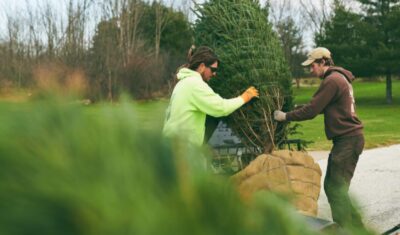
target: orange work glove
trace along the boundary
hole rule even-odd
[[[252,86],[248,88],[241,96],[245,103],[249,102],[252,98],[260,96],[259,95],[258,90],[254,87]]]

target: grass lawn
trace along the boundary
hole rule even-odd
[[[359,117],[362,121],[364,125],[364,130],[366,141],[366,148],[371,148],[400,143],[400,81],[396,80],[393,83],[393,105],[387,105],[385,99],[385,82],[356,82],[353,84],[356,101],[356,111]],[[307,140],[314,141],[314,143],[309,145],[309,150],[329,150],[331,147],[331,142],[325,139],[323,115],[319,115],[318,117],[312,120],[301,122],[302,127],[298,129],[304,134],[295,136],[293,138],[301,138]],[[318,86],[298,89],[294,87],[294,92],[296,96],[295,103],[300,104],[308,103]]]
[[[385,82],[354,82],[354,89],[356,100],[356,110],[365,127],[364,130],[366,141],[366,148],[371,148],[400,143],[400,81],[393,81],[393,95],[394,101],[392,105],[387,105],[385,99]],[[168,104],[168,100],[158,100],[160,101],[142,102],[136,102],[131,105],[135,111],[137,124],[145,128],[155,130],[161,130],[163,125],[165,110]],[[332,143],[325,138],[323,115],[319,115],[316,119],[300,122],[301,126],[299,130],[303,134],[290,137],[293,138],[299,138],[310,141],[314,141],[314,143],[308,145],[308,150],[329,150]],[[318,87],[293,88],[296,96],[295,101],[298,104],[303,104],[308,102]],[[99,115],[96,105],[88,108],[96,115]]]
[[[130,117],[132,122],[134,122],[142,128],[148,130],[157,131],[161,131],[163,127],[165,112],[169,101],[165,99],[165,100],[152,101],[146,102],[140,102],[126,103],[123,105],[130,105],[127,107],[122,107],[118,104],[112,104],[104,103],[93,105],[87,106],[88,114],[98,116],[98,118],[107,118],[107,116],[112,117],[112,114],[101,112],[102,107],[108,106],[112,106],[116,109],[122,109],[126,108],[133,112],[133,116]]]
[[[371,148],[400,143],[400,80],[393,81],[393,105],[387,105],[385,101],[385,82],[355,82],[354,85],[357,112],[365,127],[364,131],[366,139],[366,148]],[[127,119],[146,129],[160,131],[161,132],[165,114],[165,110],[168,104],[168,99],[155,101],[127,103],[123,105],[115,104],[111,105],[116,108],[126,108],[133,111],[133,116]],[[331,147],[331,142],[326,139],[324,130],[323,115],[319,115],[316,119],[300,122],[301,126],[298,130],[303,134],[290,137],[293,139],[299,138],[309,141],[314,141],[314,143],[308,145],[308,150],[329,150]],[[300,104],[304,104],[308,102],[318,87],[315,86],[311,87],[294,88],[295,99],[295,103]],[[13,110],[18,109],[30,109],[30,102],[11,102],[3,99],[0,103],[0,113],[4,115]],[[112,104],[103,103],[94,105],[87,106],[87,114],[98,116],[98,118],[111,118],[110,109],[102,109],[103,106],[108,106]]]
[[[385,99],[385,82],[361,82],[357,81],[353,84],[356,100],[356,110],[365,127],[364,130],[366,141],[366,148],[371,148],[400,143],[400,81],[396,80],[393,83],[393,105],[387,105]],[[299,138],[314,142],[308,146],[307,150],[329,150],[332,143],[325,138],[323,115],[319,115],[315,119],[298,123],[302,125],[299,130],[303,134],[294,136],[292,138]],[[137,112],[140,124],[148,128],[152,128],[161,129],[163,124],[165,110],[168,104],[168,99],[155,102],[135,103],[134,106]],[[299,104],[307,103],[319,86],[313,87],[307,87],[298,89],[294,87],[294,92],[296,96],[295,102]]]

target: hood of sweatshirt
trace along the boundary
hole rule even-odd
[[[349,71],[341,67],[337,67],[333,66],[332,67],[328,67],[330,68],[325,72],[324,77],[325,78],[331,74],[331,73],[336,72],[340,73],[340,74],[344,75],[344,76],[351,84],[353,80],[354,81],[355,78],[353,74]]]
[[[177,79],[180,80],[182,80],[189,77],[198,77],[202,78],[200,74],[197,72],[187,68],[184,68],[180,69],[177,75]]]

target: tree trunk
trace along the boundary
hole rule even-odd
[[[157,63],[158,61],[160,49],[161,34],[161,30],[163,22],[163,18],[162,13],[161,3],[155,3],[157,4],[155,8],[156,14],[155,39],[155,56]]]
[[[112,104],[113,100],[112,87],[112,79],[111,70],[109,70],[108,73],[108,99]]]
[[[300,78],[295,78],[296,82],[296,86],[298,90],[300,87]]]
[[[386,75],[386,100],[387,104],[392,104],[392,78],[391,74],[392,75],[390,71],[388,71]]]
[[[271,153],[275,148],[275,144],[273,139],[269,138],[267,138],[269,139],[265,141],[264,148],[264,153],[267,154]]]

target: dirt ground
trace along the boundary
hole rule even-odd
[[[350,188],[350,193],[354,201],[359,207],[363,215],[364,223],[369,227],[380,233],[384,232],[400,223],[400,144],[387,147],[365,150],[360,157],[355,174],[352,180]],[[331,220],[331,215],[330,208],[323,188],[322,186],[320,197],[318,201],[319,208],[318,213],[318,217]],[[321,185],[323,185],[329,151],[310,151],[309,153],[319,164],[323,173],[321,180]]]

